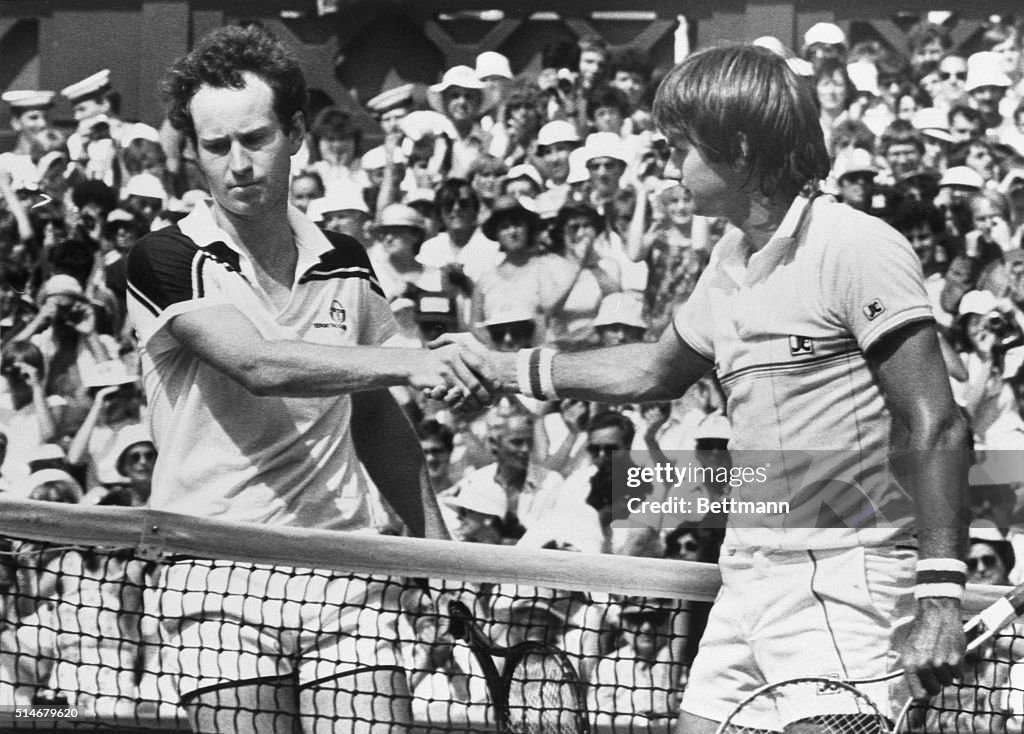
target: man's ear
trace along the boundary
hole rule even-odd
[[[287,132],[289,140],[290,151],[292,155],[298,152],[306,136],[306,120],[304,112],[300,110],[293,114],[289,128]]]

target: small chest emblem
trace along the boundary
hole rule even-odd
[[[332,300],[330,307],[328,312],[331,320],[329,322],[321,321],[317,321],[313,323],[313,327],[318,329],[329,328],[339,329],[346,331],[348,327],[346,323],[347,319],[347,315],[345,309],[338,300]]]
[[[869,321],[873,320],[885,312],[885,307],[881,300],[876,298],[864,305],[863,312]]]
[[[791,356],[811,355],[814,354],[814,349],[813,340],[809,337],[792,335],[788,337]]]

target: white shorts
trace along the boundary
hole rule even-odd
[[[726,719],[737,704],[766,683],[811,676],[851,679],[873,678],[897,669],[900,652],[914,612],[913,583],[917,551],[859,547],[827,551],[751,551],[744,549],[724,549],[720,561],[723,584],[713,608],[681,704],[684,711],[718,722]],[[858,687],[875,702],[883,713],[893,719],[908,694],[901,675],[895,680]],[[778,711],[767,705],[748,726],[781,728]],[[830,702],[823,697],[818,711],[814,711],[815,702],[790,703],[806,716],[829,710]]]
[[[382,576],[340,575],[325,571],[226,562],[189,560],[176,563],[164,569],[160,583],[161,669],[179,676],[178,691],[182,696],[214,685],[259,679],[295,676],[295,683],[300,686],[365,668],[399,666],[396,646],[401,580]]]

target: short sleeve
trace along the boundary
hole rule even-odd
[[[828,312],[851,332],[862,350],[866,351],[886,335],[909,323],[933,318],[924,284],[920,262],[909,243],[899,233],[877,218],[858,214],[855,219],[841,221],[836,227],[822,260],[822,290]]]
[[[213,276],[213,269],[233,266],[228,263],[222,262],[181,233],[173,230],[162,230],[145,236],[129,252],[126,269],[127,279],[127,295],[129,314],[142,344],[151,347],[150,342],[174,316],[191,310],[229,303],[228,299],[222,295]]]
[[[711,291],[714,267],[713,262],[702,273],[689,299],[678,308],[673,318],[673,325],[679,337],[696,352],[710,361],[715,362],[712,327],[714,320],[711,305]]]
[[[334,249],[321,260],[325,276],[342,271],[348,276],[354,276],[361,282],[359,344],[368,345],[382,345],[397,333],[397,327],[392,310],[373,268],[365,248],[355,239],[343,234],[321,230]]]

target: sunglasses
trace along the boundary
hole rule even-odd
[[[144,461],[151,462],[155,460],[156,456],[156,452],[149,449],[141,449],[139,450],[133,450],[128,452],[125,457],[126,463],[131,464],[139,463]]]
[[[497,344],[502,342],[507,338],[511,338],[513,341],[532,340],[535,332],[536,325],[532,322],[515,323],[492,325],[487,327],[488,332],[493,342]]]
[[[476,200],[472,198],[466,197],[467,198],[462,198],[447,200],[443,201],[441,205],[443,209],[448,210],[456,209],[456,206],[469,209],[474,209],[478,206]]]
[[[697,551],[699,547],[698,543],[694,540],[691,539],[686,541],[680,545],[680,549],[688,552],[692,552]]]
[[[955,77],[956,79],[961,81],[965,81],[967,77],[967,71],[953,72],[947,72],[939,71],[939,78],[944,81],[948,81],[951,77]]]
[[[618,444],[588,444],[586,449],[591,456],[595,458],[602,455],[611,455],[616,451],[622,450],[624,448]]]
[[[966,560],[967,570],[972,573],[978,571],[980,564],[981,570],[986,570],[996,568],[999,559],[993,554],[986,554],[978,557],[971,557]]]

